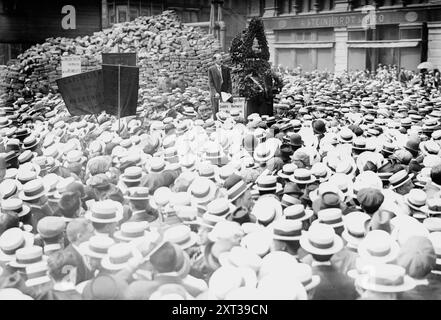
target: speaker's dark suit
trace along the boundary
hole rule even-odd
[[[221,96],[221,92],[232,93],[232,86],[230,68],[223,66],[221,66],[222,73],[220,73],[218,67],[215,65],[211,66],[208,71],[210,94],[211,92],[211,101],[213,112],[213,117],[218,112],[219,108],[219,98],[215,98],[215,94],[217,93]],[[232,102],[232,99],[229,101]]]

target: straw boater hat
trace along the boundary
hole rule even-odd
[[[310,184],[315,182],[316,180],[315,176],[313,176],[311,171],[307,169],[301,168],[295,170],[293,176],[290,176],[290,181],[300,184]]]
[[[133,201],[139,200],[140,201],[148,200],[150,198],[149,193],[149,189],[145,187],[131,187],[133,188],[129,188],[128,191],[127,195],[124,197],[127,199]]]
[[[404,199],[407,205],[414,210],[422,212],[427,212],[427,205],[426,207],[427,196],[426,192],[420,189],[412,189],[408,194],[404,195]]]
[[[437,198],[434,198],[427,200],[427,213],[432,216],[437,216],[441,215],[441,199]]]
[[[328,209],[323,209],[319,211],[318,212],[318,217],[317,222],[318,222],[332,226],[333,228],[337,228],[342,226],[344,225],[342,211],[340,208],[326,208]]]
[[[134,166],[130,167],[129,167],[124,170],[124,173],[120,179],[121,179],[121,181],[130,186],[135,185],[140,183],[143,177],[143,172],[141,167]]]
[[[313,214],[313,211],[305,208],[302,204],[295,204],[284,209],[283,214],[284,218],[288,220],[296,220],[303,221],[307,220],[311,218]]]
[[[263,163],[274,157],[276,150],[273,144],[267,143],[263,142],[265,143],[259,143],[254,151],[254,160],[259,163]]]
[[[47,187],[43,184],[43,180],[39,178],[28,182],[23,185],[23,189],[22,190],[19,194],[19,198],[26,202],[26,201],[38,199],[45,195],[47,195],[48,191]]]
[[[313,289],[319,285],[321,279],[319,275],[313,275],[312,271],[312,267],[310,265],[303,263],[297,263],[299,264],[295,264],[293,269],[293,273],[298,279],[304,287],[307,292]]]
[[[24,204],[22,200],[18,198],[11,198],[1,201],[1,210],[3,213],[12,212],[18,216],[20,218],[30,213],[30,207]]]
[[[217,188],[214,182],[207,178],[197,177],[190,185],[187,192],[191,195],[193,203],[202,205],[207,203],[214,199],[215,195],[217,191]]]
[[[408,291],[413,289],[416,285],[414,280],[406,274],[406,270],[401,266],[390,264],[382,264],[380,265],[376,265],[369,268],[367,274],[360,275],[356,280],[356,284],[366,290],[377,292],[390,293],[395,293]]]
[[[94,203],[93,204],[89,211],[86,212],[85,217],[92,222],[101,223],[115,223],[120,221],[123,217],[123,208],[121,203],[108,199]]]
[[[289,180],[289,179],[294,173],[294,172],[297,168],[296,164],[290,163],[289,164],[285,164],[282,168],[277,174],[280,178]]]
[[[14,268],[25,268],[30,265],[40,262],[47,261],[47,256],[43,255],[43,247],[33,245],[33,246],[26,247],[18,249],[15,253],[15,257],[9,263],[10,266]]]
[[[273,243],[273,238],[271,230],[262,229],[250,233],[245,235],[242,239],[240,243],[241,246],[247,248],[247,249],[261,257],[263,257],[270,252],[272,243]]]
[[[282,192],[283,188],[281,184],[277,182],[277,180],[276,176],[264,175],[266,176],[261,176],[257,179],[256,184],[253,188],[259,191],[272,191],[273,193],[277,193]]]
[[[101,259],[107,255],[109,248],[115,244],[115,240],[103,234],[93,236],[87,241],[80,244],[80,248],[85,255],[97,259]]]
[[[342,237],[347,243],[347,247],[350,248],[357,249],[359,245],[366,235],[367,232],[366,227],[366,223],[372,218],[364,212],[352,212],[343,217],[345,229],[342,233]]]
[[[300,220],[293,220],[285,218],[280,218],[275,221],[269,226],[273,233],[273,239],[281,241],[298,241],[302,233],[303,225]]]
[[[258,272],[261,266],[262,258],[250,250],[240,246],[234,246],[230,251],[222,252],[219,256],[218,260],[219,260],[221,266],[225,266],[242,267],[249,268],[256,272]]]
[[[134,240],[142,239],[147,242],[154,242],[158,239],[159,235],[157,232],[151,232],[147,231],[149,224],[145,221],[138,222],[134,221],[132,222],[126,222],[121,225],[120,230],[116,231],[113,236],[117,240],[125,242],[130,242]]]
[[[16,252],[21,248],[28,247],[32,246],[34,242],[34,238],[33,234],[24,231],[18,228],[11,228],[3,232],[3,233],[0,237],[0,261],[6,262],[8,261],[12,261],[15,257]]]
[[[358,247],[358,251],[360,258],[369,261],[373,263],[388,263],[394,261],[398,256],[400,248],[397,242],[386,232],[382,230],[374,230],[369,232],[366,236],[360,243]]]
[[[400,170],[391,176],[389,179],[390,184],[392,189],[394,189],[398,188],[411,180],[413,176],[413,174],[407,174],[409,173],[405,170]]]
[[[15,195],[22,189],[22,185],[16,180],[10,179],[4,179],[0,184],[0,195],[3,199],[7,199]]]
[[[334,230],[331,226],[320,223],[312,224],[308,231],[304,232],[300,239],[300,244],[303,249],[312,254],[317,255],[332,255],[340,251],[343,247],[343,242],[341,238],[336,234]]]
[[[184,250],[189,248],[198,243],[199,237],[195,232],[191,231],[190,227],[183,225],[177,225],[171,227],[164,231],[164,241],[169,241],[179,246]]]
[[[101,262],[101,266],[106,270],[112,271],[116,271],[124,269],[128,263],[131,258],[139,258],[137,259],[143,258],[141,254],[138,250],[134,248],[134,246],[128,243],[118,243],[109,248],[106,256],[102,258]]]

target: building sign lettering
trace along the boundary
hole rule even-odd
[[[412,11],[411,14],[405,11],[380,12],[367,8],[371,6],[366,6],[366,10],[355,13],[338,13],[325,15],[301,16],[292,16],[280,18],[264,18],[265,29],[282,30],[300,28],[321,28],[344,27],[351,26],[356,27],[373,28],[379,24],[397,24],[410,21],[421,22],[427,21],[427,11]]]

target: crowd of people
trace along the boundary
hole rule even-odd
[[[180,88],[171,94],[178,97],[180,107],[154,120],[131,116],[120,121],[107,115],[70,117],[60,97],[53,94],[22,98],[0,109],[0,299],[58,300],[63,299],[220,300],[263,299],[313,300],[332,299],[441,299],[441,93],[436,87],[429,88],[411,80],[401,81],[385,68],[383,72],[335,75],[318,72],[286,75],[284,88],[278,97],[275,116],[252,114],[244,118],[235,112],[210,114],[208,92],[190,102]]]

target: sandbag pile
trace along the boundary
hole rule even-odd
[[[163,92],[179,85],[184,86],[193,86],[201,88],[208,88],[207,70],[214,53],[221,51],[220,43],[211,35],[207,35],[199,28],[189,27],[182,24],[176,14],[172,11],[164,11],[161,15],[146,17],[140,17],[133,21],[115,25],[109,28],[89,36],[73,38],[48,38],[45,43],[33,46],[18,57],[18,62],[8,67],[4,86],[15,99],[21,96],[21,91],[25,85],[35,92],[46,93],[57,90],[55,80],[61,76],[61,56],[66,55],[80,55],[82,59],[82,72],[88,71],[100,68],[102,60],[101,52],[137,52],[140,71],[140,88],[158,88]]]

